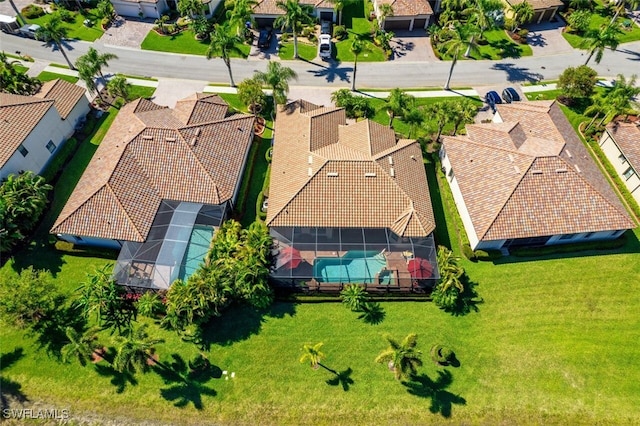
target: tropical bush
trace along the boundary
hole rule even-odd
[[[240,100],[251,112],[256,113],[258,109],[263,110],[266,105],[267,99],[262,89],[262,83],[254,78],[244,80],[238,84],[237,91],[238,97]]]
[[[34,4],[29,4],[21,10],[22,15],[27,19],[35,19],[40,17],[44,15],[45,13],[44,9],[41,7]]]
[[[0,52],[0,91],[3,92],[27,96],[32,95],[38,92],[42,84],[38,79],[29,77],[27,74],[16,69],[15,65],[20,63],[17,61],[10,61],[4,52]]]
[[[560,76],[556,87],[562,91],[561,101],[566,104],[572,104],[576,99],[589,97],[593,94],[596,82],[597,82],[597,72],[591,68],[585,65],[583,65],[576,67],[570,67],[564,70]]]
[[[333,36],[335,38],[340,41],[346,39],[348,36],[348,32],[345,26],[343,25],[338,25],[334,27]]]
[[[434,345],[431,349],[430,353],[432,360],[438,364],[443,365],[447,365],[451,363],[455,359],[455,355],[453,351],[449,348],[445,346],[439,345]]]
[[[459,258],[455,256],[451,250],[443,246],[438,246],[437,261],[440,274],[440,279],[432,293],[432,297],[435,304],[442,309],[448,312],[454,311],[458,306],[458,301],[464,289],[461,279],[464,273],[464,269],[458,265]]]
[[[362,311],[363,306],[367,303],[368,298],[368,294],[365,289],[363,285],[357,284],[347,284],[344,288],[340,293],[343,304],[348,307],[351,311],[356,312]]]
[[[64,7],[59,7],[57,11],[55,13],[59,16],[62,21],[69,23],[71,23],[75,21],[75,14],[67,9],[63,8]]]
[[[373,116],[375,112],[368,99],[361,96],[357,96],[347,89],[341,89],[332,93],[331,99],[336,105],[336,106],[345,108],[345,113],[348,118],[369,118]]]
[[[139,314],[147,317],[154,318],[160,314],[164,313],[165,309],[162,300],[158,294],[153,292],[147,292],[142,294],[135,303],[135,305]]]

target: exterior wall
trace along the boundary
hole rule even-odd
[[[610,231],[606,231],[591,233],[584,233],[574,234],[572,238],[568,239],[561,239],[562,235],[555,235],[551,237],[548,241],[546,245],[552,245],[573,243],[603,240],[612,240],[617,238],[621,236],[626,230],[612,230]]]
[[[10,174],[18,173],[23,170],[29,170],[39,174],[53,155],[45,146],[51,140],[56,146],[56,151],[66,141],[67,137],[74,133],[74,124],[67,120],[61,120],[57,110],[53,107],[48,110],[43,118],[33,130],[22,144],[28,151],[27,157],[23,156],[17,149],[14,153],[0,170],[0,179],[4,179]]]
[[[479,240],[476,233],[457,181],[455,178],[455,170],[453,173],[453,179],[449,176],[451,169],[451,164],[447,156],[443,146],[440,151],[441,159],[441,163],[454,198],[455,203],[459,214],[461,218],[472,249],[474,250],[478,248]]]
[[[478,244],[474,249],[483,250],[497,250],[501,249],[504,244],[507,241],[503,239],[504,240],[500,240],[480,241]]]
[[[640,204],[640,177],[636,168],[630,165],[626,159],[622,160],[619,156],[623,155],[621,151],[607,130],[605,130],[599,142],[601,148],[616,171],[620,178],[624,183],[636,201],[636,202]],[[632,168],[632,174],[628,179],[623,175],[631,166]]]
[[[85,237],[77,236],[66,234],[58,234],[57,237],[58,239],[74,244],[88,246],[105,248],[118,250],[122,247],[122,243],[116,240],[99,238],[93,237]]]

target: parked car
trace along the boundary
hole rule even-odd
[[[33,39],[37,39],[37,33],[40,28],[41,28],[40,25],[34,24],[29,24],[22,26],[18,31],[21,36],[28,37]]]
[[[331,36],[327,34],[321,34],[319,40],[318,55],[321,59],[325,60],[331,58],[332,50],[331,40]]]
[[[517,91],[513,88],[512,87],[508,87],[504,89],[502,93],[502,97],[506,103],[510,103],[519,101],[521,100],[520,96]]]
[[[495,105],[497,104],[501,104],[502,100],[496,91],[489,91],[485,96],[485,100],[486,102],[491,108],[494,113],[496,112],[496,108]]]
[[[15,17],[4,15],[0,15],[0,30],[5,33],[14,34],[18,32],[20,26],[17,21]]]
[[[260,31],[257,44],[258,48],[268,48],[270,47],[273,35],[273,30],[270,28],[266,28],[268,29],[263,29]]]
[[[321,27],[320,34],[327,34],[331,35],[332,34],[331,30],[332,24],[332,22],[327,20],[323,20],[322,22],[321,20]]]

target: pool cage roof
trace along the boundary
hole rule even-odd
[[[156,289],[168,289],[171,283],[178,278],[181,268],[184,269],[185,255],[195,225],[218,227],[225,218],[227,210],[227,204],[215,205],[209,205],[197,203],[163,200],[157,212],[147,238],[143,243],[135,242],[124,242],[115,265],[113,275],[118,284],[134,287]]]
[[[334,228],[312,227],[271,227],[270,232],[275,244],[273,254],[275,259],[271,274],[273,281],[282,283],[314,280],[322,282],[328,282],[319,269],[325,264],[333,270],[330,283],[352,283],[357,282],[389,285],[406,283],[410,285],[416,281],[433,280],[439,278],[436,257],[436,248],[432,233],[426,237],[400,237],[387,228]],[[396,280],[383,282],[381,276],[389,275]],[[352,268],[354,263],[359,264]]]

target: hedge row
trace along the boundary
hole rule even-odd
[[[63,167],[73,154],[77,148],[79,143],[75,137],[71,137],[64,143],[49,162],[41,174],[48,184],[54,182],[55,178],[62,169]]]

